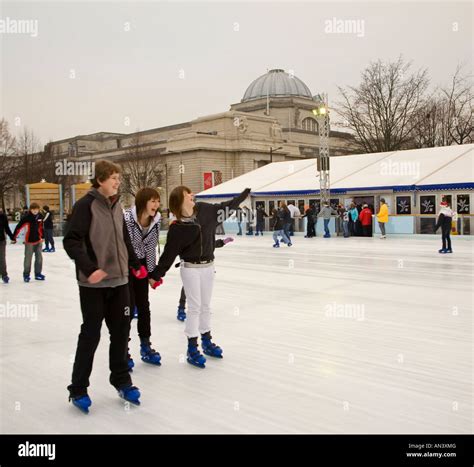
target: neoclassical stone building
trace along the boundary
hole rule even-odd
[[[247,88],[241,102],[231,105],[229,111],[213,115],[204,116],[188,122],[127,134],[101,132],[89,135],[78,136],[53,142],[52,146],[57,156],[79,161],[105,159],[121,162],[132,157],[131,148],[138,149],[163,169],[162,194],[166,196],[174,186],[183,183],[197,193],[210,186],[227,181],[271,162],[310,158],[317,154],[319,141],[317,123],[312,113],[316,103],[309,88],[299,78],[279,69],[274,69],[254,80]],[[351,154],[352,137],[346,133],[333,131],[330,140],[330,156]]]

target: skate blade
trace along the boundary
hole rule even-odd
[[[203,353],[208,356],[215,358],[222,359],[223,357],[222,353],[221,355],[215,355],[211,353],[209,353],[204,351]]]
[[[205,368],[205,364],[199,364],[189,360],[189,358],[187,361],[189,364],[198,368],[203,368],[203,369]]]
[[[142,358],[141,360],[145,363],[149,364],[150,365],[157,366],[161,366],[161,361],[159,362],[154,362],[145,360]]]
[[[126,402],[127,402],[136,406],[140,406],[141,404],[140,400],[135,401],[133,400],[126,399],[125,397],[119,395],[120,398]]]

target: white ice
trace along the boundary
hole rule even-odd
[[[126,406],[108,382],[108,337],[105,325],[95,360],[89,393],[93,402],[90,414],[85,416],[67,402],[67,391],[81,318],[73,267],[57,238],[58,252],[44,255],[45,282],[22,283],[22,245],[6,247],[11,284],[0,286],[2,308],[0,354],[0,433],[472,433],[472,317],[473,243],[470,237],[453,237],[454,255],[439,255],[440,238],[432,236],[391,237],[385,240],[357,238],[306,239],[295,236],[293,247],[274,249],[268,232],[263,238],[236,237],[235,242],[217,251],[217,271],[213,302],[213,335],[224,350],[224,360],[209,360],[204,371],[186,364],[183,358],[186,346],[182,323],[175,319],[180,286],[178,270],[173,268],[166,277],[164,285],[151,293],[153,345],[162,354],[163,366],[156,367],[140,362],[135,320],[132,325],[131,349],[136,365],[132,380],[142,390],[142,406]],[[37,305],[37,321],[32,306],[30,318],[8,317],[8,309],[17,304]]]

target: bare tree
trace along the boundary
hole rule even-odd
[[[22,164],[19,170],[18,175],[19,188],[22,190],[26,184],[37,182],[41,180],[41,169],[39,149],[40,145],[38,139],[32,130],[24,127],[18,139],[17,146],[17,153],[22,159]]]
[[[139,135],[136,135],[132,138],[130,146],[128,146],[121,162],[123,174],[122,192],[135,196],[139,189],[147,187],[152,187],[156,188],[162,185],[163,171],[160,166],[156,161],[156,155],[154,155],[144,149]]]
[[[465,144],[473,142],[473,102],[472,89],[468,76],[461,76],[461,67],[458,66],[448,87],[436,89],[419,110],[417,117],[417,124],[414,129],[413,138],[416,147],[427,147],[446,146],[454,144]]]
[[[413,145],[412,138],[413,131],[417,121],[418,112],[423,103],[424,94],[429,82],[426,70],[419,70],[413,73],[410,72],[411,63],[406,64],[401,57],[396,62],[384,63],[380,60],[371,64],[362,72],[361,83],[358,87],[349,86],[348,88],[338,87],[342,100],[336,104],[336,111],[345,121],[346,125],[354,134],[356,146],[366,152],[382,152],[405,149]]]
[[[473,118],[474,114],[473,109],[472,76],[462,75],[462,67],[458,66],[453,76],[450,86],[440,90],[447,103],[447,108],[449,121],[448,130],[449,134],[455,144],[468,144],[473,142],[474,135],[473,130]]]
[[[16,149],[16,140],[11,134],[8,127],[8,123],[3,117],[0,121],[0,195],[1,207],[5,212],[5,195],[9,192],[16,186],[17,176],[21,161],[17,156]]]

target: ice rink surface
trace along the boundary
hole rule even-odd
[[[132,324],[131,352],[136,364],[132,378],[142,392],[142,406],[127,407],[108,382],[108,334],[104,323],[89,390],[93,402],[89,416],[82,414],[68,402],[66,387],[69,382],[81,318],[73,266],[59,242],[56,254],[44,254],[45,282],[22,283],[23,245],[7,246],[7,259],[11,284],[0,286],[2,317],[0,321],[0,432],[10,433],[472,433],[473,241],[468,237],[453,237],[453,255],[439,255],[440,238],[431,236],[393,237],[386,240],[357,238],[306,239],[295,236],[293,248],[273,249],[269,233],[260,238],[236,237],[236,242],[216,251],[216,279],[213,302],[213,337],[224,350],[224,360],[209,359],[204,371],[184,362],[186,343],[182,324],[175,319],[180,287],[179,269],[172,268],[161,288],[151,292],[153,346],[163,355],[161,368],[140,362],[136,320]],[[19,304],[27,305],[27,317],[13,317]]]

